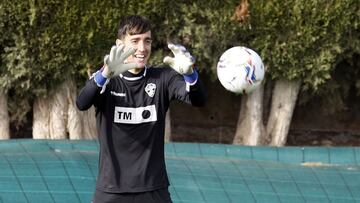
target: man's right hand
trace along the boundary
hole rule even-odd
[[[130,49],[125,51],[124,49],[124,45],[120,44],[122,45],[112,47],[109,55],[104,56],[104,68],[102,72],[102,75],[106,78],[110,78],[115,77],[122,73],[126,72],[128,70],[132,69],[137,68],[137,64],[135,63],[124,63],[127,58],[131,55],[135,53],[136,51],[135,49],[131,48]]]

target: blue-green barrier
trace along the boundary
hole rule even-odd
[[[186,202],[196,203],[204,202],[208,203],[213,202],[225,203],[230,202],[292,202],[360,202],[360,148],[356,147],[257,147],[217,144],[181,143],[171,143],[166,144],[165,149],[167,167],[171,184],[170,190],[172,198],[175,203]],[[74,203],[79,202],[90,202],[95,185],[97,173],[98,151],[98,141],[72,140],[40,140],[18,139],[14,140],[0,141],[0,202],[8,203],[23,202],[39,203],[54,202]]]

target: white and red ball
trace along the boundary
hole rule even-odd
[[[218,62],[217,67],[217,72],[218,78],[224,88],[232,92],[236,93],[247,94],[251,92],[257,88],[261,83],[264,78],[265,71],[263,63],[261,58],[256,52],[251,49],[241,46],[237,46],[229,49],[224,52],[221,56]]]

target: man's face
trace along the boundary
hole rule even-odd
[[[134,62],[138,64],[138,68],[144,68],[147,63],[151,53],[151,43],[152,45],[151,31],[148,31],[148,32],[141,34],[130,35],[128,34],[125,36],[123,40],[119,41],[119,42],[124,44],[125,46],[125,50],[131,47],[132,48],[136,49],[136,51],[133,55],[129,56],[127,60],[125,62],[130,63]]]

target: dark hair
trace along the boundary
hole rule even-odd
[[[127,34],[132,35],[138,34],[142,34],[151,30],[151,24],[149,20],[143,17],[137,15],[134,15],[123,18],[120,22],[118,32],[118,39],[123,39]]]

